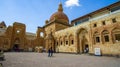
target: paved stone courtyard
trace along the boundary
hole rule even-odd
[[[55,56],[51,57],[47,57],[47,53],[39,53],[21,52],[17,53],[15,52],[11,52],[9,53],[5,53],[5,59],[7,60],[3,61],[0,61],[1,64],[2,62],[3,66],[4,67],[120,67],[120,58],[113,57],[109,57],[101,56],[103,57],[91,56],[82,54],[82,55],[70,54],[66,54],[58,53],[53,55]]]

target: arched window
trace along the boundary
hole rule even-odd
[[[106,30],[105,29],[102,33],[103,37],[103,41],[105,42],[109,42],[109,32]]]
[[[98,32],[95,32],[94,35],[94,39],[95,43],[100,43],[100,36]]]
[[[97,25],[98,24],[94,23],[93,27],[97,27]]]
[[[120,42],[120,29],[115,29],[112,31],[113,37],[114,42]]]
[[[40,37],[44,37],[44,33],[42,32],[40,32]]]
[[[66,35],[65,38],[65,44],[68,45],[68,40]]]
[[[57,47],[58,45],[58,40],[57,42]]]
[[[104,21],[102,21],[102,25],[106,25],[106,22]]]
[[[60,44],[61,46],[62,44],[62,40],[63,42],[62,37],[59,38]]]
[[[61,44],[62,46],[62,42],[61,40]]]
[[[69,41],[70,39],[70,44],[73,45],[74,44],[74,40],[73,35],[70,35],[69,39],[70,37]]]
[[[20,30],[15,31],[18,33],[16,34],[20,33]]]

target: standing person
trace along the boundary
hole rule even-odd
[[[89,48],[87,46],[86,51],[87,54],[89,52]]]
[[[51,56],[53,56],[53,51],[51,46]]]
[[[48,50],[48,57],[50,57],[51,51],[50,47]]]

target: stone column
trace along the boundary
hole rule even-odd
[[[68,40],[68,44],[70,47],[71,43],[71,40],[69,35]]]
[[[83,51],[83,45],[82,41],[83,39],[78,40],[80,41],[79,44],[79,53],[82,53]]]
[[[47,52],[49,48],[48,44],[49,46],[49,41],[50,40],[46,39],[46,44],[45,42],[46,48],[46,52]]]
[[[79,41],[78,43],[79,39],[78,41],[78,35],[76,34],[75,33],[74,42],[76,50],[76,53],[79,53]]]
[[[64,47],[65,45],[65,36],[63,39],[63,43],[62,43]]]
[[[55,42],[52,38],[51,42],[52,40],[52,50],[54,50],[55,52],[56,46]]]
[[[113,38],[112,32],[110,32],[109,36],[109,40],[112,45],[114,43]]]
[[[103,42],[103,40],[104,42],[103,37],[101,32],[99,36],[100,40],[100,44],[101,44],[105,43]]]
[[[93,48],[94,41],[94,37],[92,35],[92,31],[90,30],[88,34],[89,34],[89,42],[88,40],[89,48],[89,53],[92,52]]]

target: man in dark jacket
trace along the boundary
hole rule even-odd
[[[49,47],[48,52],[48,57],[50,57],[51,51]]]

